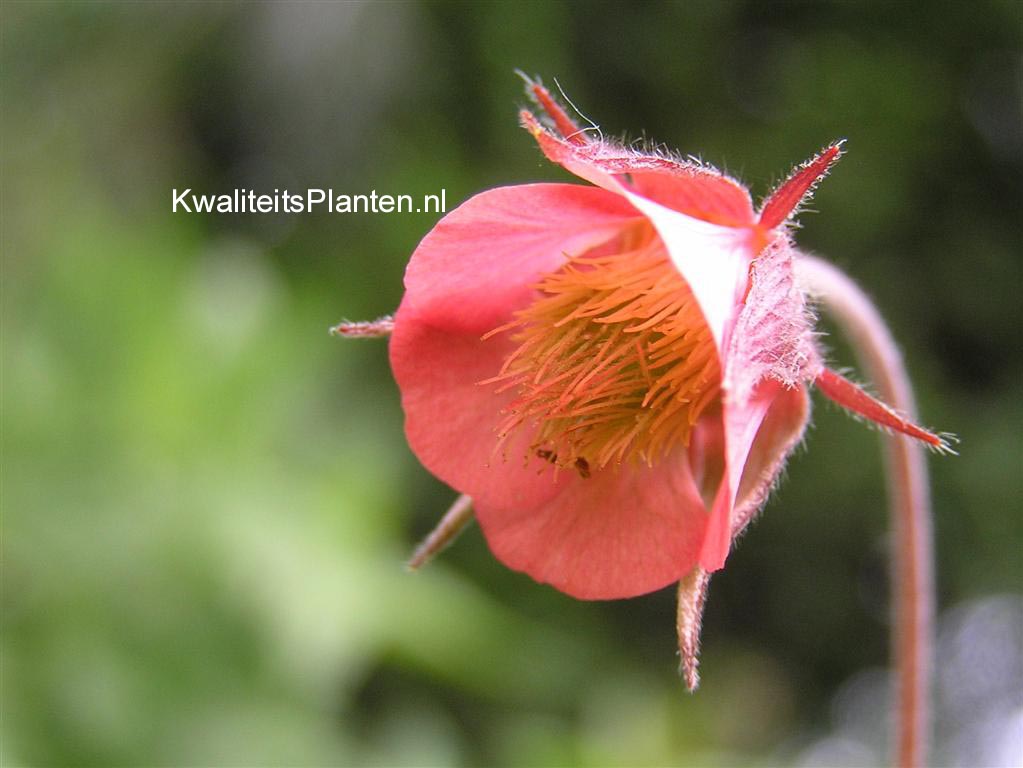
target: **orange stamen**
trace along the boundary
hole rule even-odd
[[[647,231],[633,249],[611,254],[585,254],[571,258],[558,271],[544,276],[537,286],[539,298],[498,331],[511,331],[518,346],[507,358],[499,374],[481,384],[498,384],[498,392],[517,388],[518,395],[509,406],[497,431],[502,443],[511,432],[524,427],[537,430],[529,452],[557,466],[586,472],[631,459],[652,464],[677,446],[687,444],[690,432],[703,410],[720,395],[720,370],[716,347],[688,284],[672,265],[660,241]]]

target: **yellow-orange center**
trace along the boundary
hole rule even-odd
[[[497,384],[499,392],[513,389],[517,392],[497,430],[501,443],[516,429],[536,428],[530,451],[560,467],[573,468],[586,478],[592,469],[633,459],[652,465],[674,447],[687,444],[693,424],[720,393],[720,367],[714,341],[687,283],[672,265],[661,242],[648,227],[623,237],[615,253],[593,252],[570,258],[560,269],[543,277],[536,287],[539,296],[510,323],[486,335],[511,331],[518,347],[508,356],[498,376],[481,384]]]

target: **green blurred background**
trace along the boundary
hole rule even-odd
[[[2,4],[3,514],[2,762],[11,765],[879,765],[886,759],[886,519],[877,436],[820,401],[805,447],[790,463],[785,482],[713,583],[705,622],[702,689],[689,696],[677,680],[672,590],[624,602],[579,603],[500,566],[474,529],[423,574],[406,575],[402,560],[454,497],[409,454],[384,342],[341,342],[326,333],[341,318],[370,319],[397,307],[406,259],[436,215],[172,215],[171,191],[332,187],[338,192],[447,193],[449,207],[492,185],[570,178],[545,162],[515,117],[525,100],[515,67],[557,82],[610,136],[649,137],[723,167],[747,181],[758,197],[828,141],[845,136],[849,153],[819,190],[798,241],[847,269],[875,297],[905,348],[925,422],[961,435],[960,458],[933,457],[941,637],[936,765],[1008,765],[1023,757],[1023,625],[1021,385],[1021,4],[1004,2],[563,4],[7,3]],[[831,337],[834,362],[852,364],[847,348]]]

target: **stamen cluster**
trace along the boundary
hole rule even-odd
[[[596,251],[570,258],[560,269],[543,277],[536,287],[539,297],[510,323],[486,335],[512,330],[518,346],[507,358],[499,374],[481,384],[499,383],[499,391],[518,391],[496,431],[502,443],[515,429],[536,428],[530,451],[557,466],[575,469],[585,478],[591,470],[636,459],[651,466],[676,446],[688,444],[690,432],[700,415],[719,396],[721,375],[715,345],[689,286],[670,261],[662,242],[649,229],[622,240],[623,246],[612,253]]]

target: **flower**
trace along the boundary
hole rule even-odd
[[[809,415],[808,385],[817,383],[826,395],[877,423],[943,447],[942,439],[916,427],[825,366],[816,345],[811,313],[792,266],[798,257],[787,222],[842,151],[833,143],[797,170],[756,210],[746,187],[711,167],[663,153],[640,152],[583,132],[540,84],[527,79],[528,91],[545,113],[545,123],[525,109],[519,117],[546,157],[593,185],[531,184],[496,188],[476,195],[444,217],[414,250],[405,275],[406,293],[394,318],[389,357],[402,396],[408,442],[425,467],[464,496],[423,551],[432,552],[468,519],[469,500],[493,553],[507,565],[579,599],[631,598],[679,582],[682,651],[695,659],[695,636],[708,574],[723,567],[732,540],[760,509],[789,452],[801,440]],[[365,323],[340,327],[345,335],[367,335]]]

